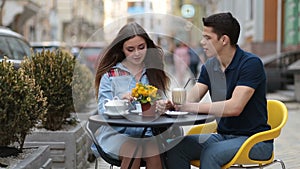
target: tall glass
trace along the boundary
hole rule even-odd
[[[172,90],[172,102],[175,104],[180,105],[185,103],[186,101],[186,90],[183,88],[175,88],[173,89]]]

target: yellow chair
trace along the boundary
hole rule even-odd
[[[267,100],[268,119],[268,123],[271,127],[270,130],[257,133],[248,138],[242,145],[236,154],[232,159],[232,160],[223,166],[222,165],[222,169],[233,168],[263,168],[272,164],[279,162],[282,168],[285,169],[284,161],[277,159],[274,160],[274,152],[269,160],[253,160],[249,158],[249,153],[252,147],[257,143],[268,140],[276,138],[280,135],[281,130],[286,123],[288,116],[288,112],[285,104],[280,101],[276,100]],[[211,133],[216,131],[217,123],[215,122],[195,126],[190,129],[187,134]],[[191,161],[191,165],[198,167],[200,166],[200,161],[198,160]]]

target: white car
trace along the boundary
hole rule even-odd
[[[30,42],[30,44],[33,50],[33,52],[38,53],[42,52],[44,50],[49,50],[51,52],[59,49],[62,50],[69,52],[70,52],[70,48],[71,48],[67,43],[59,41],[44,41],[40,42]]]
[[[72,53],[80,62],[84,64],[94,73],[96,72],[96,67],[101,56],[108,43],[100,41],[102,42],[87,42],[79,43],[73,46],[71,52],[72,50]]]
[[[19,67],[20,62],[23,60],[24,56],[26,56],[30,57],[31,55],[31,48],[29,42],[20,34],[13,31],[8,28],[4,27],[0,27],[0,63],[4,58],[4,56],[7,56],[9,60],[10,61],[14,63],[15,63],[15,67]]]

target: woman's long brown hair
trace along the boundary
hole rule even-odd
[[[98,98],[99,88],[100,82],[103,75],[119,62],[123,61],[126,57],[122,51],[124,43],[128,40],[136,36],[139,36],[145,39],[147,45],[147,49],[146,56],[144,61],[146,69],[146,74],[151,85],[155,86],[159,89],[165,94],[169,88],[170,82],[169,78],[164,71],[164,55],[163,51],[159,46],[155,45],[153,41],[146,32],[140,25],[135,22],[131,22],[122,27],[117,36],[112,42],[106,49],[97,67],[96,75],[95,80],[95,90],[96,98]]]

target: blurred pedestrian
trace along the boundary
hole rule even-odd
[[[198,55],[194,50],[194,49],[190,47],[188,51],[188,52],[190,56],[190,63],[189,67],[195,78],[196,76],[197,78],[198,72],[198,65],[200,61],[200,59]]]
[[[183,42],[179,42],[176,47],[174,51],[174,57],[175,75],[176,79],[178,82],[180,86],[183,86],[185,84],[186,80],[186,76],[189,71],[190,62],[189,47],[184,43]]]
[[[189,52],[188,50],[190,57],[190,65],[189,67],[195,78],[199,76],[198,75],[200,71],[201,65],[205,62],[206,58],[205,54],[202,47],[199,45],[200,46],[190,47],[189,48]]]

